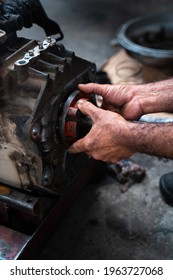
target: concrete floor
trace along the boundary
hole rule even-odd
[[[92,182],[85,188],[67,216],[52,237],[40,256],[40,259],[155,259],[173,259],[173,250],[170,249],[173,245],[173,208],[165,204],[160,195],[158,186],[160,176],[163,174],[173,170],[173,161],[138,154],[133,157],[134,161],[146,168],[146,176],[142,183],[137,183],[124,193],[120,193],[119,184],[117,181],[106,174],[101,178]],[[42,3],[50,17],[56,20],[60,25],[65,35],[65,39],[62,42],[66,48],[75,51],[76,55],[80,56],[96,63],[98,70],[102,66],[107,59],[117,51],[110,44],[111,39],[115,36],[118,26],[125,21],[131,18],[144,14],[171,11],[173,8],[173,3],[169,0],[152,0],[148,1],[128,0],[124,1],[118,0],[90,0],[86,1],[78,0],[41,0]],[[19,33],[25,36],[38,39],[45,38],[41,29],[35,26],[30,31],[24,30]]]

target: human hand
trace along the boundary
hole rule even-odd
[[[142,98],[147,98],[145,97],[141,94],[136,95],[138,85],[106,85],[108,84],[103,85],[92,83],[88,83],[90,84],[79,84],[78,86],[79,90],[88,94],[96,94],[102,96],[103,98],[102,108],[118,113],[126,119],[131,120],[138,120],[144,113],[142,106]]]
[[[130,144],[133,143],[132,136],[130,128],[130,123],[126,121],[123,117],[116,113],[98,108],[90,102],[86,101],[78,100],[78,106],[79,110],[84,114],[90,117],[93,123],[92,127],[89,133],[83,138],[74,143],[68,150],[71,153],[77,153],[84,152],[90,156],[98,160],[109,162],[115,162],[122,159],[127,158],[136,152],[130,147],[134,146]]]

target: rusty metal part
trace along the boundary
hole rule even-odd
[[[84,93],[78,91],[80,90],[75,90],[69,97],[64,104],[63,109],[63,111],[60,119],[59,120],[60,126],[60,130],[61,138],[64,144],[67,148],[76,141],[81,138],[85,136],[89,131],[92,125],[92,123],[91,119],[83,114],[78,110],[77,103],[78,100],[86,100],[96,104],[95,99],[93,95],[88,96]]]
[[[0,259],[31,258],[42,249],[48,239],[69,209],[78,193],[83,188],[93,175],[95,162],[84,154],[70,155],[67,150],[68,145],[86,132],[86,117],[76,110],[76,106],[76,102],[80,94],[75,94],[79,83],[95,82],[96,65],[76,56],[73,52],[69,51],[62,45],[56,42],[64,36],[58,25],[48,18],[39,1],[29,0],[19,0],[13,1],[7,0],[0,3],[0,29],[0,47],[1,51],[0,60]],[[17,37],[16,32],[24,26],[29,28],[34,22],[44,28],[47,35],[58,33],[59,37],[55,39],[48,36],[43,42]],[[70,110],[75,110],[74,118],[76,118],[78,128],[75,132],[74,138],[66,145],[69,131],[66,127],[71,112],[64,110],[68,103]]]
[[[0,183],[13,187],[19,190],[27,192],[32,195],[45,193],[50,194],[59,195],[66,186],[67,188],[80,173],[80,171],[89,159],[86,155],[69,155],[66,150],[64,139],[65,135],[62,136],[61,132],[66,124],[61,122],[64,116],[63,110],[64,104],[76,90],[79,83],[87,83],[95,80],[96,68],[94,64],[76,56],[73,52],[66,50],[64,46],[58,43],[54,38],[48,37],[41,42],[24,38],[17,38],[16,34],[9,35],[8,30],[1,32],[1,44],[0,89],[1,93],[0,100]],[[24,26],[31,26],[27,21],[27,16],[30,11],[34,22],[41,23],[45,18],[45,13],[39,1],[28,0],[28,1],[21,0],[13,1],[7,0],[1,4],[2,14],[17,15],[25,16],[26,21]]]
[[[57,44],[55,40],[51,38],[47,38],[41,43],[34,41],[30,41],[18,50],[5,59],[1,68],[0,124],[1,125],[0,136],[0,182],[27,191],[31,189],[38,192],[51,192],[57,194],[61,191],[62,187],[69,185],[76,175],[80,173],[80,168],[86,164],[87,157],[83,155],[80,156],[67,154],[60,135],[61,124],[59,120],[61,117],[63,105],[68,98],[76,89],[78,84],[94,81],[95,77],[95,65],[89,62],[75,56],[73,52],[67,51],[61,44]]]
[[[4,226],[0,225],[0,260],[11,260],[16,259],[26,245],[30,238],[30,236],[24,234],[13,230],[9,228],[8,229]]]
[[[0,198],[1,208],[3,204],[5,208],[6,207],[20,210],[25,213],[31,214],[37,216],[43,217],[47,211],[49,207],[49,199],[44,197],[31,195],[25,192],[20,192],[14,189],[10,188],[9,187],[0,185]]]
[[[50,210],[44,218],[40,222],[36,221],[37,223],[35,227],[31,224],[29,218],[25,215],[23,219],[18,219],[17,222],[24,223],[24,227],[28,228],[23,232],[13,229],[9,228],[0,225],[0,260],[3,259],[7,260],[16,259],[32,259],[39,258],[39,254],[44,248],[50,237],[55,231],[64,217],[68,212],[72,206],[76,198],[84,187],[89,181],[94,174],[102,167],[102,163],[91,160],[83,170],[73,183],[72,188],[67,188],[59,198],[60,199],[55,200],[53,205]],[[26,226],[29,222],[29,227]]]

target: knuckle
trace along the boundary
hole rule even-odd
[[[95,121],[98,117],[98,113],[96,112],[92,112],[92,117]]]
[[[92,140],[90,139],[86,139],[84,145],[85,150],[87,151],[91,151],[94,145]]]

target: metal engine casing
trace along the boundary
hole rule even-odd
[[[65,186],[67,188],[86,166],[87,161],[89,160],[88,156],[82,154],[70,155],[67,151],[60,133],[62,129],[61,117],[64,104],[71,94],[76,91],[78,83],[87,83],[95,80],[95,76],[96,68],[94,64],[78,57],[73,52],[66,50],[62,44],[57,43],[55,39],[48,37],[42,42],[33,41],[13,35],[13,37],[7,40],[0,45],[1,53],[0,78],[0,183],[30,192],[47,193],[59,194]]]

